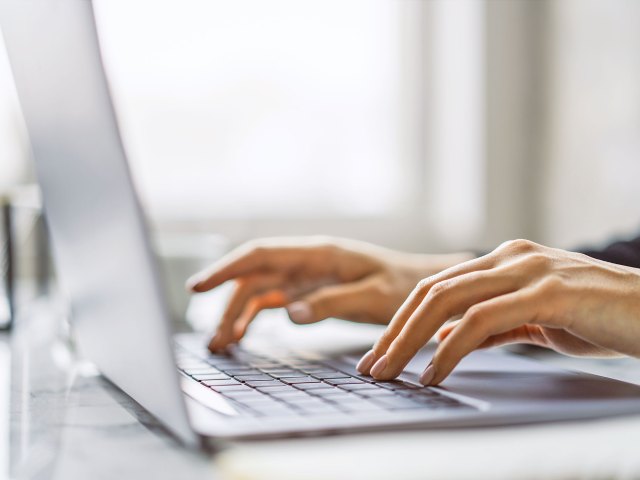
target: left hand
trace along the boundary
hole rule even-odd
[[[396,378],[425,343],[437,333],[441,341],[430,364],[421,376],[421,383],[433,386],[443,381],[466,355],[476,349],[512,343],[527,343],[547,347],[569,355],[610,356],[624,354],[640,357],[640,270],[596,260],[581,254],[545,247],[523,239],[505,243],[488,255],[449,268],[420,282],[394,316],[389,326],[370,352],[365,355],[358,366],[360,372],[381,380]],[[457,316],[462,318],[441,328],[444,323]]]

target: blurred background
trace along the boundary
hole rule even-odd
[[[95,0],[104,58],[134,176],[155,230],[169,236],[200,236],[198,241],[169,241],[177,250],[207,249],[203,234],[223,249],[254,237],[295,234],[326,234],[355,237],[406,250],[432,252],[492,248],[509,238],[524,237],[555,246],[574,248],[632,234],[640,228],[640,3],[636,0],[429,0],[180,0]],[[33,183],[28,143],[5,54],[0,50],[0,190]]]

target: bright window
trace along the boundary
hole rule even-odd
[[[394,213],[408,191],[403,185],[409,160],[403,157],[399,134],[401,40],[399,14],[400,2],[361,0],[240,0],[236,1],[208,0],[154,1],[100,0],[96,7],[103,48],[127,145],[143,197],[153,213],[164,218],[199,217],[365,217]]]

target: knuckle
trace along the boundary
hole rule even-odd
[[[258,257],[262,257],[266,253],[268,249],[265,245],[261,244],[257,244],[251,249],[251,254]]]
[[[237,250],[240,256],[258,256],[263,255],[266,249],[265,245],[263,241],[258,239],[253,239],[255,240],[250,240],[241,245]]]
[[[437,283],[433,285],[429,291],[428,296],[430,301],[434,301],[434,300],[442,298],[450,290],[452,286],[452,281],[446,280]]]
[[[432,284],[432,280],[431,277],[420,280],[419,282],[418,282],[414,290],[420,293],[425,294],[429,291]]]
[[[544,279],[540,281],[538,288],[538,292],[546,296],[558,293],[564,286],[565,280],[559,275],[554,273],[554,274],[547,275]]]
[[[317,247],[320,254],[326,261],[336,256],[337,252],[338,252],[338,248],[335,244],[326,242],[321,244]]]
[[[475,329],[483,328],[486,322],[486,317],[487,315],[486,308],[475,305],[469,308],[465,314],[464,317],[465,322],[472,328]]]
[[[308,251],[312,252],[317,261],[323,264],[329,263],[337,254],[339,250],[339,248],[336,243],[330,236],[313,236],[307,247]]]
[[[525,259],[525,263],[529,268],[536,269],[543,269],[549,267],[552,262],[551,258],[545,254],[538,252],[533,252],[535,253],[528,254]]]
[[[534,242],[524,239],[513,239],[505,242],[499,246],[499,249],[505,251],[515,253],[525,253],[530,252],[535,250],[537,246]]]

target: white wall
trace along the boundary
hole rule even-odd
[[[546,128],[546,148],[543,152],[543,181],[539,208],[541,214],[540,235],[549,244],[565,246],[603,240],[612,235],[625,235],[640,230],[640,3],[636,0],[565,0],[549,3],[548,74]]]

